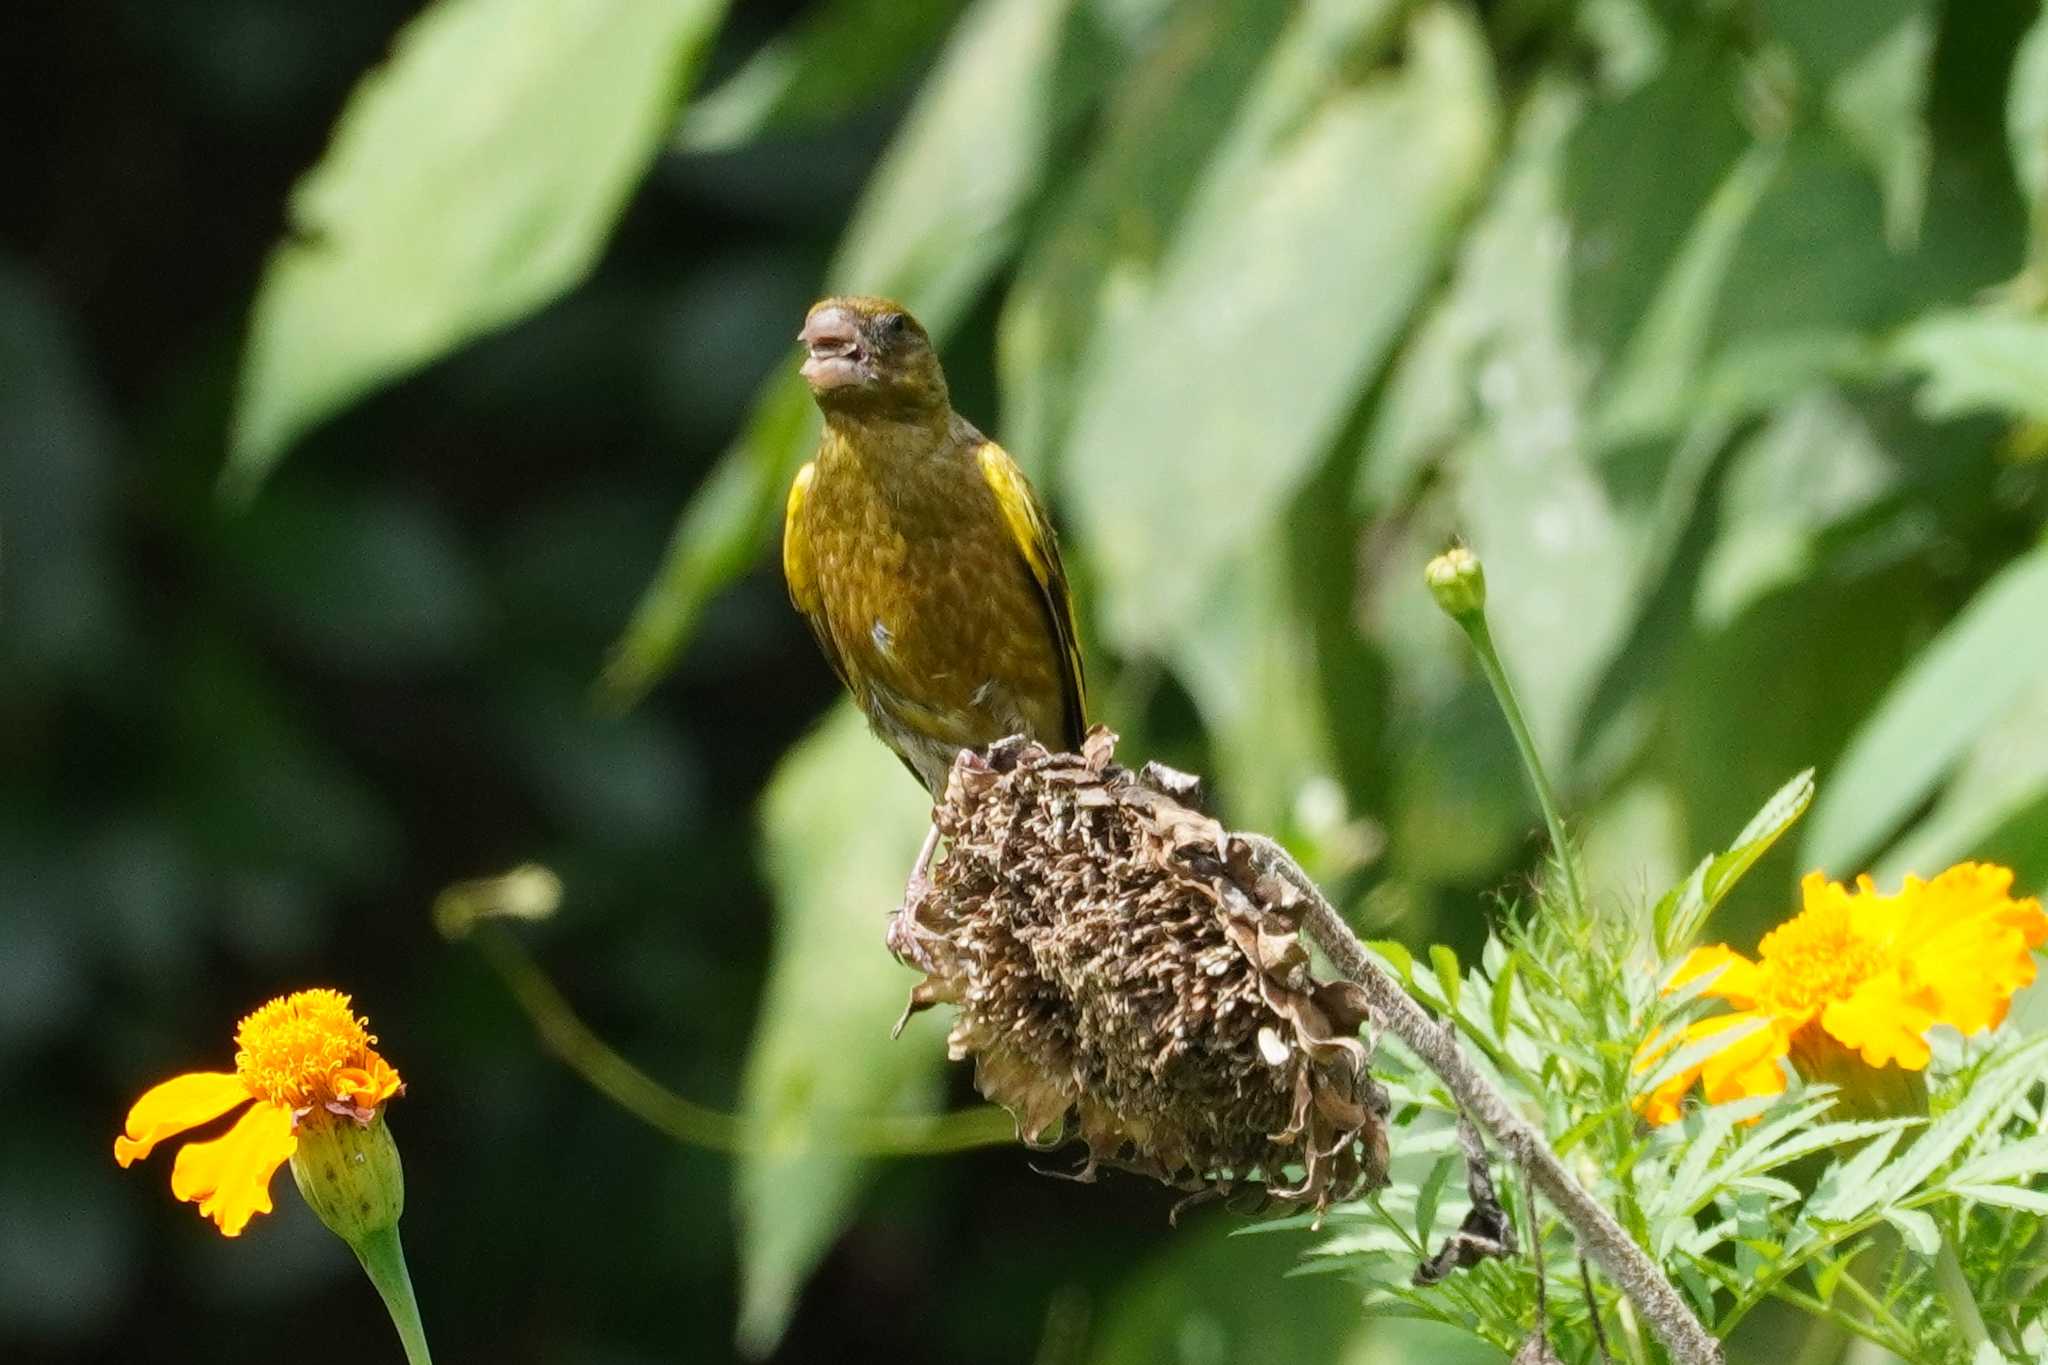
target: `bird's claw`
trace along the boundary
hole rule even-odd
[[[886,937],[886,947],[900,961],[932,975],[938,972],[926,944],[941,937],[921,923],[919,912],[932,889],[931,879],[923,870],[914,873],[906,886],[903,901],[892,916]]]

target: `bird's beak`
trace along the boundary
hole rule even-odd
[[[828,306],[816,310],[809,315],[798,339],[806,347],[807,357],[799,371],[815,391],[821,392],[860,382],[869,376],[861,344],[858,320],[850,310],[837,306]]]

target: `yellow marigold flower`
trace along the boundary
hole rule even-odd
[[[1762,938],[1755,962],[1721,944],[1692,951],[1664,988],[1667,994],[1711,975],[1702,993],[1736,1007],[1734,1012],[1701,1018],[1676,1037],[1652,1036],[1640,1051],[1635,1069],[1647,1073],[1675,1049],[1727,1032],[1728,1044],[1672,1075],[1636,1101],[1651,1123],[1678,1119],[1684,1099],[1698,1081],[1709,1104],[1784,1091],[1786,1058],[1806,1079],[1897,1092],[1904,1072],[1922,1071],[1931,1059],[1926,1033],[1940,1023],[1972,1035],[2002,1023],[2013,994],[2036,978],[2032,950],[2048,940],[2048,920],[2037,898],[2012,898],[2013,872],[1995,865],[1963,862],[1928,882],[1909,875],[1896,895],[1880,894],[1867,874],[1851,889],[1810,872],[1802,883],[1803,911]]]
[[[310,1115],[331,1115],[368,1126],[384,1103],[404,1089],[398,1073],[372,1048],[377,1040],[352,1010],[349,996],[327,989],[313,989],[272,1000],[244,1018],[237,1027],[235,1071],[186,1073],[151,1088],[130,1109],[123,1134],[114,1139],[114,1157],[122,1167],[149,1155],[159,1142],[250,1105],[221,1137],[187,1144],[178,1151],[171,1178],[174,1196],[198,1204],[200,1213],[214,1220],[223,1236],[236,1237],[254,1214],[273,1211],[269,1185],[277,1169],[297,1150],[301,1123]]]

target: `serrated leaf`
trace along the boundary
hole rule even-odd
[[[1749,1169],[1758,1170],[1780,1166],[1807,1155],[1920,1125],[1921,1120],[1909,1118],[1878,1120],[1851,1120],[1826,1123],[1790,1136],[1768,1153],[1767,1163],[1761,1160],[1750,1164]]]
[[[1665,1186],[1657,1191],[1651,1209],[1651,1216],[1664,1222],[1660,1232],[1660,1252],[1671,1250],[1678,1234],[1688,1228],[1686,1221],[1681,1215],[1694,1212],[1711,1196],[1713,1183],[1710,1174],[1714,1159],[1737,1120],[1725,1106],[1716,1105],[1704,1110],[1697,1132],[1689,1132],[1684,1155]]]
[[[1679,1047],[1666,1057],[1649,1075],[1634,1082],[1636,1093],[1649,1094],[1682,1072],[1701,1066],[1710,1058],[1761,1029],[1771,1026],[1769,1020],[1758,1015]]]
[[[2048,546],[2017,558],[1985,585],[1955,619],[1920,654],[1857,733],[1834,770],[1809,822],[1801,860],[1807,865],[1843,873],[1855,869],[1904,816],[1922,802],[1981,732],[2048,670],[2048,632],[2039,627],[2048,617]]]
[[[1858,1247],[1855,1253],[1826,1260],[1813,1273],[1816,1297],[1824,1304],[1831,1303],[1834,1293],[1855,1255],[1861,1253],[1862,1248]]]
[[[982,0],[958,25],[864,193],[827,273],[829,289],[897,296],[914,310],[937,342],[943,342],[1011,249],[1021,216],[1044,174],[1044,159],[1060,119],[1086,104],[1092,89],[1060,63],[1072,0]],[[609,658],[600,687],[609,705],[630,706],[659,678],[686,644],[706,601],[752,565],[777,528],[789,480],[815,443],[817,418],[793,362],[765,383],[747,427],[684,510],[666,555]]]
[[[1958,1184],[1947,1187],[1949,1193],[1986,1204],[2039,1214],[2048,1214],[2048,1192],[2015,1185],[1972,1184]]]
[[[2042,1055],[2048,1051],[2048,1035],[2017,1043],[2003,1058],[1985,1068],[1972,1079],[1966,1096],[1922,1134],[1885,1173],[1885,1179],[1876,1199],[1880,1202],[1894,1202],[1906,1197],[1992,1123],[1997,1115],[2018,1103],[2031,1083],[2039,1078]]]
[[[1813,769],[1806,769],[1791,779],[1773,795],[1738,835],[1728,850],[1714,858],[1708,865],[1702,879],[1702,892],[1709,910],[1719,903],[1747,871],[1772,847],[1775,842],[1809,807],[1815,795]]]
[[[735,1188],[741,1284],[738,1338],[752,1354],[765,1354],[780,1337],[806,1278],[852,1214],[872,1164],[863,1156],[816,1145],[836,1117],[930,1110],[937,1100],[944,1057],[935,1026],[921,1024],[894,1041],[888,1035],[916,978],[893,960],[882,943],[887,913],[901,898],[906,875],[926,826],[930,804],[849,703],[841,703],[821,726],[787,753],[759,807],[765,866],[776,900],[776,946],[742,1086],[741,1109],[768,1137],[738,1160]]]
[[[702,153],[728,150],[763,135],[799,132],[820,125],[892,90],[937,43],[964,5],[964,0],[836,0],[809,8],[793,30],[770,41],[737,70],[687,108],[674,137],[677,150]]]
[[[1850,1160],[1832,1167],[1824,1174],[1806,1211],[1809,1216],[1820,1221],[1843,1222],[1852,1220],[1882,1201],[1874,1178],[1899,1142],[1902,1130],[1895,1129],[1876,1136]]]
[[[1940,1249],[1942,1239],[1934,1220],[1926,1214],[1917,1210],[1894,1207],[1886,1212],[1884,1219],[1899,1231],[1906,1245],[1923,1256],[1932,1256]]]
[[[255,299],[223,485],[233,495],[249,496],[297,438],[368,391],[535,310],[579,282],[595,262],[624,203],[663,141],[673,111],[726,7],[722,0],[438,0],[403,30],[390,59],[361,83],[344,110],[325,156],[292,192],[289,233],[272,255]]]
[[[1957,1168],[1949,1177],[1951,1185],[1974,1184],[1993,1184],[2028,1178],[2048,1171],[2048,1135],[2039,1135],[2018,1142],[1997,1146]]]
[[[1387,1],[1318,0],[1301,8],[1193,194],[1147,300],[1091,349],[1061,474],[1062,489],[1095,553],[1106,633],[1126,650],[1143,652],[1174,640],[1233,554],[1268,532],[1314,469],[1441,264],[1491,157],[1496,115],[1485,43],[1464,11],[1437,4],[1415,14],[1399,69],[1373,69],[1394,40],[1399,7]]]

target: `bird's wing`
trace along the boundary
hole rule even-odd
[[[1038,497],[1013,459],[996,442],[984,440],[976,452],[979,467],[1002,513],[1006,528],[1037,585],[1060,656],[1063,675],[1063,709],[1068,732],[1064,739],[1065,748],[1078,750],[1085,728],[1085,678],[1072,609],[1071,592],[1051,524]]]
[[[847,668],[830,630],[811,558],[808,533],[801,513],[816,473],[815,461],[802,466],[792,482],[787,501],[783,542],[783,565],[786,584],[794,606],[810,627],[826,660],[842,685],[852,690]]]

